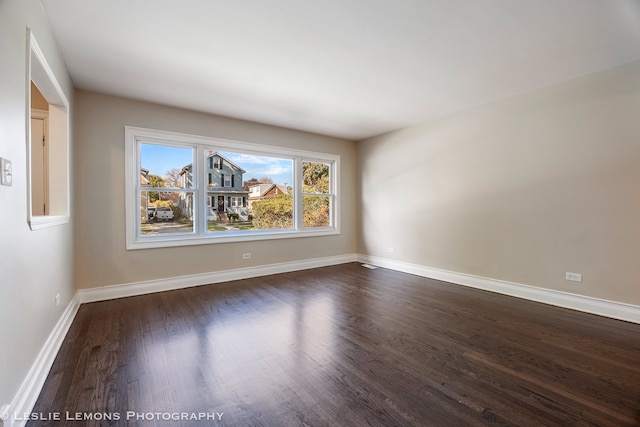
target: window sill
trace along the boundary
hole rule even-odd
[[[250,241],[271,240],[294,238],[313,237],[336,235],[340,234],[340,230],[330,227],[320,227],[316,229],[300,231],[289,230],[277,231],[260,231],[224,232],[224,235],[212,235],[205,237],[197,236],[193,234],[181,234],[169,235],[161,237],[155,235],[147,237],[141,237],[134,241],[127,242],[127,250],[131,250],[155,248],[203,245],[223,243],[250,242]]]
[[[29,218],[29,223],[31,230],[36,230],[54,226],[63,225],[69,223],[70,219],[70,215],[61,215],[59,216],[34,216]]]

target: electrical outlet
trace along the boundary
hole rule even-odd
[[[394,247],[390,247],[386,250],[390,253],[395,253],[395,249]]]
[[[12,168],[12,162],[9,160],[0,157],[0,184],[6,186],[12,186],[12,177],[13,173]]]
[[[242,259],[246,260],[251,259],[251,253],[243,253],[242,255]]]
[[[566,274],[565,278],[567,281],[582,282],[582,275],[583,274],[566,272]]]

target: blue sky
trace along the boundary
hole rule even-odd
[[[268,177],[272,179],[274,183],[291,185],[293,180],[292,175],[292,162],[291,160],[237,153],[233,153],[220,151],[220,154],[246,171],[243,177],[244,182],[251,178],[259,178]],[[192,162],[192,150],[188,148],[174,147],[149,144],[141,144],[141,166],[149,170],[150,174],[154,174],[164,177],[168,171],[174,168],[180,169]]]
[[[292,175],[292,161],[287,159],[282,159],[270,157],[236,153],[222,152],[221,150],[220,154],[242,168],[246,171],[243,178],[245,181],[251,178],[255,178],[259,179],[264,177],[268,177],[272,179],[274,183],[291,185],[293,180]]]

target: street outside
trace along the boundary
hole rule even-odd
[[[153,222],[141,224],[141,234],[146,235],[176,233],[188,233],[193,231],[193,226],[192,222],[183,223],[170,221],[172,222]],[[216,223],[209,220],[208,225],[209,231],[228,231],[253,229],[251,222],[226,223]]]

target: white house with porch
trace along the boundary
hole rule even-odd
[[[246,171],[228,159],[217,152],[209,152],[205,161],[207,190],[207,216],[210,221],[226,222],[231,214],[236,214],[239,220],[248,221],[248,191],[243,191],[243,175]],[[193,180],[192,174],[193,164],[188,164],[180,172],[181,184],[183,188],[191,187]],[[179,205],[184,215],[191,216],[193,211],[192,202],[189,197],[180,197]]]

